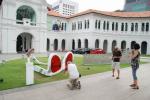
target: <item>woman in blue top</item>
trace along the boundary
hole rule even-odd
[[[138,79],[136,74],[137,70],[139,67],[140,51],[139,53],[139,51],[140,47],[138,43],[135,43],[134,45],[134,49],[132,50],[131,57],[131,62],[132,72],[133,80],[133,84],[129,85],[133,88],[131,89],[139,89],[138,83]]]

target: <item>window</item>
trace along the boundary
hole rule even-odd
[[[149,31],[149,23],[146,23],[146,31]]]
[[[74,23],[76,22],[72,23],[72,30],[76,30],[76,23]]]
[[[106,22],[104,20],[103,25],[103,30],[105,30],[106,26]]]
[[[118,23],[116,21],[116,25],[115,30],[118,31]]]
[[[98,25],[98,29],[100,29],[100,27],[101,21],[99,19]]]
[[[141,31],[144,31],[145,27],[145,23],[142,23]]]
[[[112,24],[112,31],[114,31],[114,21]]]
[[[128,25],[129,24],[125,23],[125,31],[128,31]]]
[[[135,31],[138,31],[138,23],[135,23]]]
[[[109,22],[107,20],[107,30],[109,30]]]
[[[98,24],[97,26],[98,22],[96,19],[95,23],[95,27],[97,30],[97,28]]]
[[[86,21],[87,22],[85,19],[84,24],[85,28],[84,26],[85,30],[87,27]]]
[[[61,30],[64,30],[64,23],[62,23],[61,28]]]
[[[134,23],[131,23],[131,31],[134,31]]]
[[[82,29],[82,21],[78,21],[78,30]]]
[[[122,23],[121,26],[121,31],[124,31],[124,23]]]
[[[87,27],[89,30],[89,24],[90,24],[89,20],[87,20]]]

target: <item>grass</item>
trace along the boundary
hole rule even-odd
[[[4,80],[4,82],[2,83],[0,83],[0,90],[4,90],[14,88],[21,87],[25,86],[25,65],[26,59],[19,59],[15,60],[9,61],[4,64],[0,64],[0,78],[3,78]],[[80,72],[82,76],[87,75],[99,73],[107,71],[109,71],[111,70],[111,66],[107,64],[106,65],[102,64],[104,65],[95,65],[85,66],[82,64],[83,60],[83,57],[75,57],[75,63],[77,64],[79,72]],[[60,80],[66,79],[68,78],[68,74],[63,72],[60,73],[56,75],[51,77],[47,77],[36,72],[34,74],[35,85],[36,84],[48,82]],[[39,57],[40,61],[47,62],[47,58],[45,56],[44,58],[40,58]],[[124,68],[129,66],[129,64],[121,64],[121,67]]]
[[[150,57],[150,55],[140,55],[143,57]]]

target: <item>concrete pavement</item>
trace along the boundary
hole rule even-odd
[[[80,79],[81,81],[82,89],[80,90],[72,90],[72,91],[67,88],[66,85],[67,80],[65,80],[54,82],[37,85],[30,86],[21,88],[3,91],[0,92],[0,100],[150,100],[150,77],[149,79],[150,73],[150,64],[144,64],[140,66],[140,68],[137,74],[138,74],[140,89],[138,90],[134,90],[129,87],[132,81],[131,70],[131,68],[122,69],[121,72],[121,78],[118,80],[114,79],[116,78],[111,77],[112,73],[111,72],[107,72],[93,75],[87,76],[85,76]]]

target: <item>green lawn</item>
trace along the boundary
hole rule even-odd
[[[140,55],[143,57],[150,57],[150,55]]]
[[[15,60],[9,61],[4,64],[0,64],[0,78],[3,78],[4,80],[4,82],[2,83],[0,83],[0,90],[4,90],[12,88],[20,87],[25,86],[25,65],[26,59],[19,59]],[[74,59],[76,64],[77,64],[79,71],[82,75],[82,76],[87,75],[103,72],[112,70],[111,69],[111,66],[107,64],[108,65],[99,65],[87,66],[83,66],[82,61],[83,63],[83,57],[75,57],[75,59]],[[61,72],[61,73],[51,77],[47,77],[38,73],[35,72],[35,76],[34,74],[35,79],[35,83],[37,84],[41,83],[54,81],[59,80],[66,79],[68,78],[68,74],[63,72]],[[46,57],[44,58],[40,58],[39,57],[40,61],[47,62],[47,58]],[[121,66],[122,68],[127,67],[130,65],[128,64],[122,64]]]

